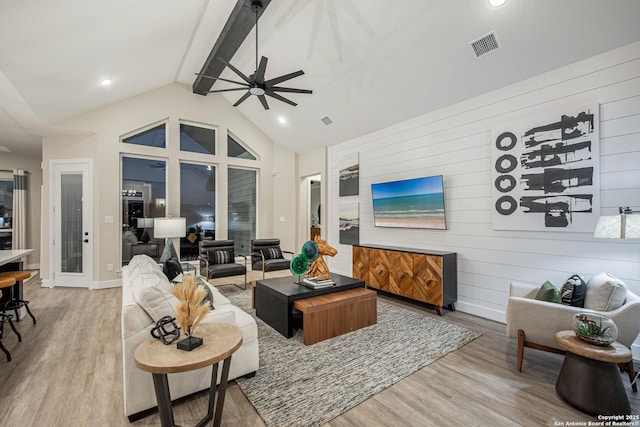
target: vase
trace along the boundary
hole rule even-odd
[[[618,331],[614,321],[607,316],[595,313],[585,312],[580,312],[575,314],[574,319],[574,332],[579,338],[591,344],[602,346],[610,345],[617,339]]]

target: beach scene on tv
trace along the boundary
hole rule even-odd
[[[374,221],[374,226],[383,227],[438,229],[446,229],[444,202],[443,176],[433,176],[399,181],[372,184],[372,190]]]

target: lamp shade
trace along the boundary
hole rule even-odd
[[[625,239],[634,238],[640,238],[640,215],[633,215],[619,214],[621,215],[605,216],[601,216],[598,220],[594,234],[594,237],[599,238]]]
[[[171,238],[186,237],[186,218],[182,217],[177,217],[173,218],[169,217],[170,218],[154,218],[154,234],[155,238]]]

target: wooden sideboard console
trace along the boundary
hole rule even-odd
[[[454,304],[457,300],[457,254],[446,252],[371,245],[359,245],[352,248],[352,274],[354,278],[364,280],[367,287],[376,289],[393,294],[434,305],[437,313],[442,316],[442,307],[446,307],[452,311],[456,310]]]

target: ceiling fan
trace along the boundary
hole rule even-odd
[[[265,95],[296,107],[296,103],[280,95],[275,92],[311,94],[312,90],[302,89],[298,89],[278,86],[276,85],[304,74],[304,71],[301,70],[271,79],[265,81],[265,74],[268,58],[262,56],[258,64],[258,16],[263,7],[261,1],[253,0],[251,3],[251,9],[255,12],[256,22],[255,26],[256,42],[256,69],[253,74],[247,76],[240,71],[229,62],[220,58],[216,58],[222,62],[243,80],[243,82],[217,77],[217,78],[198,73],[195,74],[203,77],[241,85],[243,87],[214,90],[208,91],[208,93],[214,93],[244,90],[248,91],[232,106],[236,107],[252,95],[256,95],[266,111],[269,107]]]

